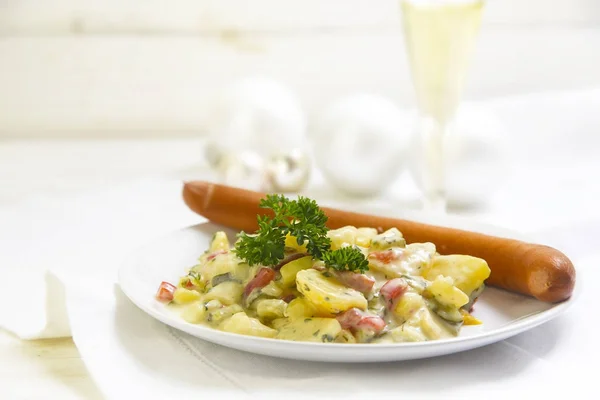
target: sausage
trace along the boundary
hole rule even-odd
[[[491,270],[487,285],[530,296],[542,301],[552,303],[566,300],[573,294],[576,278],[576,271],[570,259],[557,249],[544,245],[524,242],[519,240],[488,235],[481,233],[427,224],[413,221],[359,213],[330,208],[321,207],[328,217],[327,226],[332,230],[348,225],[360,227],[376,227],[385,230],[395,227],[401,231],[407,242],[433,242],[440,254],[462,254],[475,256],[486,260]],[[256,219],[257,215],[272,215],[271,210],[259,208],[259,202],[266,194],[229,186],[201,181],[184,182],[182,195],[185,203],[192,211],[216,223],[238,230],[253,232],[258,228]]]

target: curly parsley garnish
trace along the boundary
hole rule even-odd
[[[322,259],[328,267],[341,271],[347,270],[364,273],[370,268],[368,262],[364,255],[360,250],[360,249],[348,246],[332,251],[330,251],[324,254]]]
[[[259,228],[255,234],[239,233],[235,251],[237,256],[247,262],[250,266],[258,264],[265,265],[276,265],[285,257],[285,239],[288,234],[296,238],[298,245],[306,245],[307,252],[316,259],[323,260],[327,266],[339,270],[347,270],[361,272],[368,270],[368,263],[361,251],[352,247],[331,251],[331,243],[327,233],[326,223],[328,219],[324,212],[320,209],[315,200],[300,196],[295,200],[289,199],[282,195],[267,195],[259,204],[261,208],[270,209],[273,213],[273,218],[263,215],[257,217]]]
[[[275,265],[284,258],[285,244],[285,232],[276,225],[275,220],[270,220],[268,216],[257,216],[259,228],[256,235],[249,235],[244,232],[238,234],[239,239],[235,246],[234,250],[238,257],[244,260],[251,266],[256,264],[269,265]]]

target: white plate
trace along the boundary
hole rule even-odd
[[[210,223],[205,223],[174,232],[136,251],[126,260],[119,273],[119,282],[123,291],[131,301],[148,314],[164,323],[201,339],[239,350],[282,358],[317,361],[342,362],[370,362],[395,361],[433,357],[468,350],[503,340],[535,327],[554,318],[566,310],[577,296],[559,304],[547,304],[534,299],[490,287],[486,288],[476,305],[474,315],[483,321],[484,325],[464,327],[460,336],[456,338],[426,342],[387,344],[345,344],[297,342],[253,337],[223,332],[203,326],[188,323],[173,313],[163,304],[155,300],[154,296],[161,281],[177,282],[187,268],[195,264],[198,257],[206,248],[213,232],[224,229],[233,240],[235,232]],[[474,225],[467,220],[445,217],[441,220],[438,216],[435,220],[437,224],[482,231],[493,234],[523,238],[523,236],[505,229],[480,224]]]

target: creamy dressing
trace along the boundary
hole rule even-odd
[[[420,276],[423,269],[430,265],[432,258],[436,251],[435,245],[429,243],[419,243],[415,244],[409,244],[405,248],[395,247],[384,250],[391,253],[391,261],[387,262],[370,257],[370,265],[373,269],[382,273],[389,278],[396,277],[401,277],[405,275],[412,276]]]

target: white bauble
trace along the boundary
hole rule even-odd
[[[221,182],[227,185],[257,191],[263,190],[267,181],[267,177],[265,171],[265,161],[256,153],[248,151],[243,151],[226,155],[220,158],[215,166],[215,169]]]
[[[509,150],[508,134],[503,128],[501,123],[492,115],[478,107],[471,107],[458,113],[453,129],[444,137],[444,155],[446,198],[449,207],[480,207],[485,206],[506,181],[511,172],[508,160]],[[419,132],[414,130],[411,142],[410,171],[418,187],[422,187],[420,179],[423,166],[421,162],[422,158],[418,151]]]
[[[247,151],[253,152],[266,159],[287,150],[298,148],[304,145],[306,138],[306,116],[299,101],[291,90],[283,84],[271,78],[257,76],[237,80],[220,92],[208,107],[205,124],[208,136],[207,159],[213,166],[223,154]]]
[[[315,161],[329,184],[347,194],[357,196],[375,196],[387,188],[397,177],[405,162],[410,133],[405,127],[411,122],[407,115],[393,102],[385,97],[369,94],[356,94],[339,99],[326,108],[316,123],[311,135]]]
[[[274,156],[268,160],[265,168],[266,172],[266,185],[265,190],[288,193],[297,192],[303,189],[309,181],[311,169],[311,165],[308,155],[303,151],[297,149],[290,152]]]

